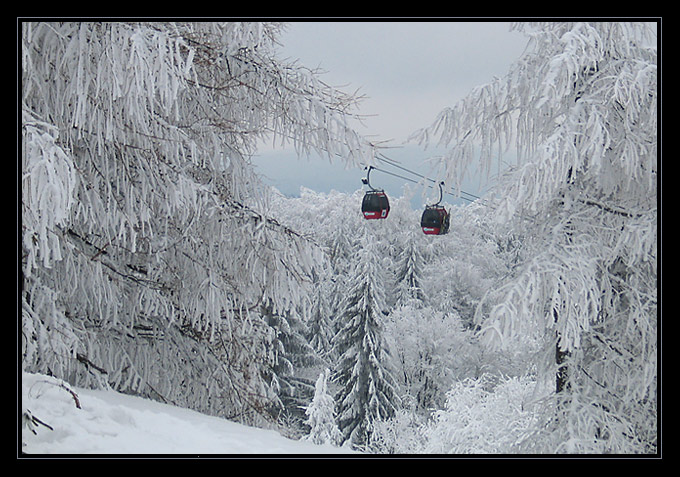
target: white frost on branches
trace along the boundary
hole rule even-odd
[[[311,70],[276,58],[273,48],[282,27],[277,23],[84,22],[26,22],[21,26],[22,90],[22,172],[23,368],[35,372],[53,372],[79,386],[97,386],[106,381],[117,389],[145,394],[155,398],[245,419],[275,400],[275,384],[264,379],[275,358],[273,333],[264,320],[262,310],[299,312],[306,308],[311,269],[322,252],[312,241],[268,216],[266,188],[254,172],[249,159],[259,141],[271,136],[294,143],[301,154],[314,149],[344,156],[349,163],[362,163],[372,156],[372,146],[347,125],[358,98],[324,85]]]
[[[453,107],[442,111],[433,125],[416,133],[413,138],[427,144],[437,141],[449,149],[439,163],[440,177],[457,186],[473,166],[487,175],[502,153],[513,147],[518,160],[503,173],[493,193],[483,203],[499,222],[513,225],[517,235],[523,238],[524,259],[507,278],[490,289],[477,310],[477,319],[487,344],[511,348],[521,339],[540,339],[545,343],[542,372],[554,375],[556,347],[568,356],[563,368],[569,375],[570,393],[603,407],[581,407],[570,417],[575,434],[595,432],[582,422],[599,422],[598,439],[609,439],[618,452],[645,452],[655,444],[655,438],[633,439],[602,430],[615,418],[635,429],[655,429],[656,397],[656,366],[657,264],[657,56],[654,32],[650,24],[621,22],[561,22],[520,24],[513,27],[530,38],[526,49],[507,75],[481,87]]]
[[[28,276],[37,265],[36,261],[41,259],[41,266],[49,268],[52,262],[61,260],[61,244],[58,236],[55,232],[56,228],[66,224],[75,199],[74,195],[78,184],[78,179],[73,162],[69,156],[58,144],[58,132],[55,127],[33,118],[27,110],[22,112],[24,138],[22,156],[22,226],[23,246],[28,252],[24,271]]]

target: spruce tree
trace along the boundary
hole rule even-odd
[[[342,442],[342,437],[335,421],[335,403],[327,388],[328,380],[330,373],[330,369],[326,369],[320,373],[316,382],[314,396],[312,402],[305,409],[305,413],[308,417],[306,423],[310,428],[310,432],[303,438],[317,444],[327,444],[338,445]]]
[[[371,432],[373,421],[389,418],[395,414],[397,397],[394,388],[394,381],[386,366],[386,350],[382,334],[383,330],[384,292],[382,288],[384,282],[379,265],[380,256],[366,233],[362,241],[363,246],[358,252],[358,261],[345,298],[342,303],[342,311],[339,317],[341,328],[333,340],[334,347],[340,357],[335,373],[335,379],[341,388],[335,398],[338,408],[338,426],[343,435],[343,441],[349,441],[354,447],[365,445]]]
[[[330,342],[332,338],[332,317],[330,308],[328,302],[327,292],[326,288],[333,284],[329,281],[318,282],[317,290],[314,295],[309,326],[309,343],[313,348],[321,357],[325,357],[331,348]]]
[[[395,289],[396,295],[396,305],[403,305],[414,300],[422,302],[425,298],[421,285],[421,279],[423,259],[422,255],[415,240],[409,240],[400,254],[397,267],[396,285]]]
[[[307,340],[307,326],[301,317],[294,311],[282,313],[275,312],[271,307],[263,307],[262,311],[265,321],[271,328],[270,354],[272,358],[272,363],[268,373],[271,382],[278,398],[278,402],[272,408],[273,413],[283,417],[301,420],[301,405],[309,401],[313,392],[313,383],[304,377],[304,370],[315,364],[318,360],[313,349]]]

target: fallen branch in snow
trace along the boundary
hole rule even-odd
[[[37,381],[39,382],[43,382],[52,385],[54,385],[66,391],[73,397],[76,407],[76,408],[81,409],[81,407],[78,395],[63,382],[62,383],[59,379],[59,382],[55,382],[45,380],[41,381]]]
[[[23,414],[24,424],[33,434],[37,435],[35,428],[39,425],[46,427],[51,430],[55,430],[51,426],[34,416],[29,409],[26,409]]]
[[[65,390],[70,393],[73,398],[75,402],[76,408],[81,409],[81,407],[79,399],[77,394],[63,383],[59,383],[59,387]]]

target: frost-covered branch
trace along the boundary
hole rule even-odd
[[[265,409],[267,400],[277,401],[264,377],[271,363],[267,326],[254,326],[260,304],[268,303],[279,312],[304,307],[311,268],[320,252],[312,240],[268,215],[266,190],[248,160],[257,143],[273,131],[297,143],[302,152],[311,148],[342,154],[348,161],[363,161],[373,150],[345,121],[357,98],[326,86],[309,70],[276,58],[272,49],[281,25],[268,23],[114,22],[29,22],[22,24],[22,268],[25,276],[22,329],[23,366],[39,373],[47,368],[82,385],[109,385],[216,412],[253,417],[249,409]],[[216,335],[230,342],[229,354],[213,353]],[[171,351],[192,346],[206,356],[194,361],[189,350],[183,358]],[[219,387],[235,391],[216,405],[214,397]],[[135,342],[142,323],[150,346]],[[222,358],[235,366],[214,367]],[[159,370],[161,361],[169,368],[166,376]],[[258,358],[248,358],[258,348],[262,350]]]
[[[656,373],[649,365],[656,362],[657,176],[657,62],[654,31],[651,24],[620,22],[560,22],[519,24],[513,28],[529,37],[528,47],[505,76],[475,90],[462,101],[441,113],[433,125],[418,132],[414,138],[428,144],[437,142],[450,148],[439,162],[440,177],[457,184],[471,168],[487,173],[502,152],[514,146],[518,161],[504,173],[485,203],[490,214],[501,223],[511,224],[523,239],[524,259],[496,287],[491,287],[477,309],[476,319],[488,344],[508,348],[527,341],[542,343],[541,374],[549,376],[559,371],[564,379],[557,397],[560,426],[554,430],[551,450],[595,452],[605,448],[617,452],[647,452],[656,445],[655,424],[650,420],[656,411]]]

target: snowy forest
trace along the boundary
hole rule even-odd
[[[657,215],[657,34],[655,24],[626,22],[544,22],[512,24],[528,39],[525,51],[505,75],[475,89],[411,136],[412,144],[446,149],[436,160],[437,179],[458,188],[473,168],[492,176],[497,158],[512,149],[516,153],[488,193],[468,205],[450,207],[450,229],[446,235],[424,235],[407,186],[403,197],[390,197],[391,212],[385,220],[364,220],[360,211],[363,189],[353,194],[302,190],[299,197],[286,197],[264,184],[250,161],[261,141],[292,143],[300,158],[315,153],[363,171],[382,150],[350,126],[360,114],[360,98],[323,82],[316,71],[275,53],[285,23],[182,22],[20,22],[20,154],[19,359],[21,372],[50,375],[74,386],[119,391],[257,427],[275,429],[285,436],[378,454],[658,454]]]

